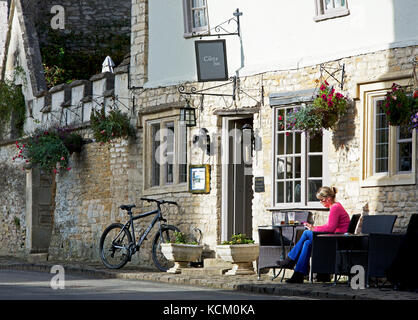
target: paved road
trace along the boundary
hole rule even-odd
[[[28,271],[16,271],[2,270],[0,273],[0,300],[112,300],[294,300],[303,298],[291,297],[287,297],[235,292],[227,290],[223,290],[177,285],[155,282],[134,280],[112,279],[105,279],[65,274],[64,282],[57,281],[58,273],[47,273]],[[54,290],[51,286],[51,279],[53,286],[57,287],[61,284],[66,284],[64,289],[58,288]]]

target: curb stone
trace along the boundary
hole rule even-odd
[[[15,259],[7,259],[0,257],[0,270],[16,270],[45,272],[49,273],[53,265],[58,264],[64,265],[66,272],[72,274],[85,275],[103,278],[116,278],[130,280],[137,280],[154,281],[175,284],[207,287],[215,289],[228,290],[234,290],[244,292],[268,294],[292,297],[301,297],[328,300],[418,300],[418,293],[387,290],[382,290],[371,288],[360,290],[353,290],[346,285],[337,288],[324,286],[323,284],[315,284],[306,283],[302,285],[291,285],[279,282],[270,282],[268,275],[265,280],[255,280],[250,276],[245,277],[227,278],[223,276],[209,276],[205,278],[196,278],[179,274],[168,274],[155,271],[148,269],[130,269],[123,271],[103,270],[100,265],[83,265],[82,263],[54,262],[50,261],[43,263],[34,263],[18,261]]]

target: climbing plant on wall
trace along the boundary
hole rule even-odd
[[[6,128],[15,128],[19,136],[23,135],[23,129],[25,121],[25,100],[24,96],[22,92],[22,86],[16,84],[10,80],[0,80],[0,140],[5,133]]]

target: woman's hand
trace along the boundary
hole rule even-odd
[[[306,223],[304,224],[307,229],[311,231],[313,231],[314,227],[314,226],[308,223]]]

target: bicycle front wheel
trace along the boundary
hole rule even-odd
[[[115,223],[107,227],[103,233],[100,240],[100,256],[102,261],[105,266],[111,269],[118,269],[123,267],[128,261],[130,257],[129,247],[132,241],[130,232],[125,228],[123,224]]]
[[[170,225],[165,225],[161,227],[161,238],[159,231],[155,236],[153,241],[152,254],[153,261],[156,267],[161,271],[165,272],[169,269],[174,266],[174,262],[167,260],[161,251],[161,244],[169,242],[174,239],[175,239],[174,232],[181,232],[177,227]]]

